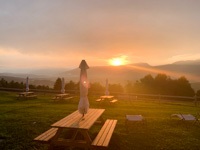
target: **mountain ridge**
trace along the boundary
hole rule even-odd
[[[108,79],[110,84],[111,83],[117,83],[124,84],[128,81],[134,81],[139,80],[145,76],[145,75],[150,74],[154,76],[159,73],[164,73],[171,77],[172,78],[178,78],[182,76],[184,76],[192,83],[196,83],[200,82],[200,70],[197,69],[200,68],[200,60],[195,60],[197,61],[192,61],[174,62],[176,63],[162,65],[152,66],[147,63],[135,63],[126,65],[116,66],[92,66],[87,70],[88,72],[88,77],[91,83],[92,82],[97,82],[104,83],[106,79]],[[13,77],[13,78],[17,77],[25,79],[26,76],[29,76],[30,79],[37,80],[39,84],[40,83],[39,81],[44,80],[46,81],[41,83],[47,84],[49,80],[49,84],[52,88],[53,84],[54,80],[55,81],[57,77],[64,77],[66,81],[67,82],[71,80],[78,82],[79,80],[80,74],[80,70],[77,66],[77,68],[71,69],[70,70],[66,69],[67,70],[61,69],[57,69],[52,70],[52,72],[54,71],[53,75],[49,77],[49,72],[50,74],[51,70],[45,75],[45,70],[41,75],[37,74],[37,71],[35,72],[36,74],[30,74],[26,73],[20,74],[14,74],[8,73],[6,74],[0,73],[0,77],[5,76]]]

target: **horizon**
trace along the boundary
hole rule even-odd
[[[23,74],[31,74],[31,72],[36,71],[43,70],[41,71],[46,70],[46,71],[53,70],[61,70],[65,69],[65,71],[67,71],[79,68],[79,66],[75,66],[77,67],[67,67],[69,68],[65,67],[61,68],[52,67],[44,68],[46,67],[38,68],[14,68],[16,69],[12,68],[4,69],[0,68],[0,73],[9,73],[13,74],[11,73],[16,74],[14,73],[18,74],[20,73]],[[169,65],[179,62],[184,62],[199,61],[199,59],[195,60],[187,60],[179,61],[167,64],[152,65],[146,62],[139,62],[127,64],[113,65],[107,64],[109,65],[98,65],[90,66],[89,64],[89,67],[107,67],[112,66],[116,67],[123,66],[127,66],[137,64],[137,65],[140,64],[146,64],[152,67],[160,66],[165,65]]]
[[[168,64],[178,61],[200,59],[199,49],[200,45],[198,41],[200,33],[200,20],[198,15],[200,11],[198,7],[200,3],[199,1],[189,1],[185,0],[169,1],[157,1],[153,0],[149,1],[132,1],[128,0],[122,1],[117,0],[113,1],[108,1],[104,0],[100,1],[58,1],[45,0],[41,2],[21,0],[20,2],[10,1],[0,1],[0,17],[1,21],[0,28],[1,35],[0,36],[0,57],[1,69],[23,69],[30,68],[34,69],[47,68],[74,68],[79,65],[81,60],[85,59],[90,66],[98,66],[128,64],[140,62],[146,62],[152,66]]]

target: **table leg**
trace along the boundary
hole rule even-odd
[[[73,140],[75,140],[76,136],[77,136],[78,130],[76,129],[73,134],[72,139]]]
[[[87,130],[80,130],[81,133],[84,137],[85,141],[86,141],[88,146],[90,146],[92,142],[92,141],[89,135]]]
[[[55,143],[54,145],[54,143],[58,138],[62,132],[63,128],[58,128],[58,129],[55,135],[52,139],[50,143],[50,145],[48,149],[51,150],[55,149],[54,148]]]
[[[100,116],[100,120],[103,125],[105,122],[105,121],[102,116]]]
[[[98,121],[94,122],[97,124],[102,124],[102,126],[105,122],[105,121],[102,116],[100,116]]]

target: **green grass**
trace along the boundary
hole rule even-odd
[[[163,149],[173,150],[185,149],[187,150],[192,149],[196,150],[200,149],[200,124],[193,125],[191,122],[184,123],[174,119],[170,120],[170,115],[175,113],[192,114],[195,116],[197,112],[200,112],[200,108],[188,103],[176,103],[153,101],[135,101],[119,99],[117,103],[111,106],[107,105],[100,105],[94,100],[98,97],[89,97],[90,105],[91,108],[104,108],[103,119],[117,119],[118,121],[108,149],[115,150],[133,150],[131,149],[139,150],[146,149],[150,150]],[[44,150],[48,148],[47,145],[33,141],[34,138],[50,128],[50,125],[71,113],[77,109],[79,98],[75,97],[71,102],[61,103],[55,103],[50,99],[54,96],[48,95],[39,95],[37,100],[16,100],[15,98],[16,94],[12,93],[0,93],[0,139],[4,139],[0,143],[0,149],[13,149],[18,150],[37,149]],[[145,124],[137,123],[132,125],[130,129],[133,133],[127,133],[125,123],[125,115],[142,114],[147,120]],[[88,131],[92,139],[94,139],[101,127],[100,125],[95,125]]]

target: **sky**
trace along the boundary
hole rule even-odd
[[[113,60],[120,59],[124,64],[144,62],[154,65],[158,65],[176,62],[182,60],[191,60],[200,59],[200,8],[200,0],[55,0],[0,0],[0,69],[46,68],[69,68],[78,67],[82,59],[86,60],[89,66],[97,66],[110,65]]]

